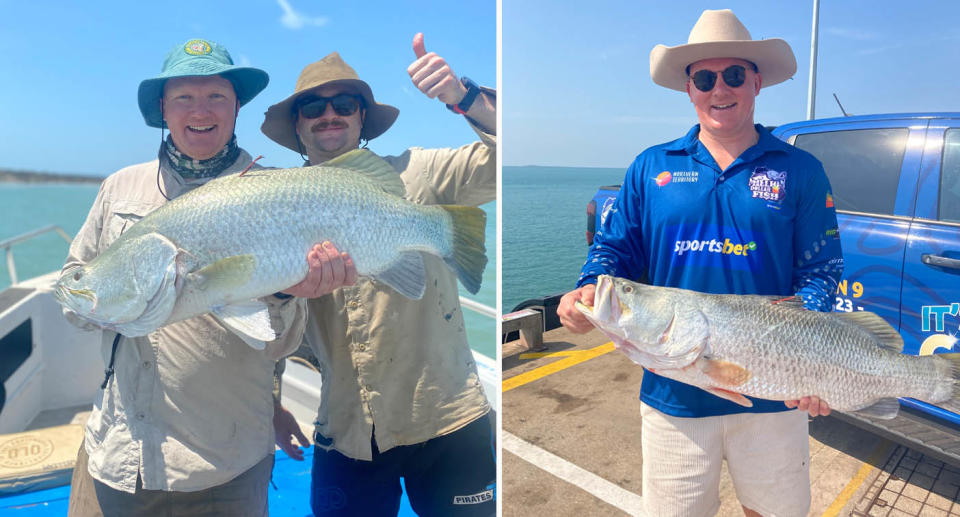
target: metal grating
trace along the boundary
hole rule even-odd
[[[960,516],[960,469],[899,445],[890,456],[879,474],[850,513],[854,517],[900,517],[905,516],[940,517],[951,517]]]

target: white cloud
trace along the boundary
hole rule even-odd
[[[325,26],[329,20],[325,17],[313,17],[307,16],[294,10],[287,0],[276,0],[282,10],[283,14],[280,20],[283,25],[291,29],[297,30],[309,25],[316,26]]]

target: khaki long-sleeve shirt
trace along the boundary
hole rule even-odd
[[[84,444],[89,456],[89,473],[96,479],[116,489],[134,493],[138,473],[146,490],[197,491],[223,484],[252,467],[274,450],[273,415],[273,373],[276,360],[292,352],[302,341],[306,312],[305,301],[294,298],[283,300],[270,296],[262,298],[269,306],[272,322],[283,334],[261,351],[254,350],[208,314],[168,325],[142,337],[121,339],[115,356],[115,373],[105,390],[99,391],[86,427]],[[64,268],[85,264],[107,249],[124,230],[167,201],[158,188],[158,160],[125,168],[105,179],[86,220],[73,242]],[[159,180],[167,197],[174,198],[206,181],[186,183],[162,161]],[[249,153],[243,152],[223,174],[239,172],[252,162]],[[102,357],[108,363],[115,333],[103,330]],[[80,323],[75,314],[64,311],[69,320]]]
[[[420,443],[458,430],[491,410],[482,388],[472,353],[468,345],[455,274],[438,257],[422,253],[426,271],[426,291],[421,300],[409,300],[386,285],[361,277],[357,284],[309,301],[307,337],[320,364],[323,377],[322,398],[316,422],[318,432],[332,442],[317,445],[335,449],[353,459],[372,460],[371,437],[374,433],[378,449],[383,452],[395,446]],[[445,204],[478,205],[496,198],[496,138],[474,127],[482,140],[456,149],[431,149],[413,148],[398,156],[384,157],[399,172],[407,190],[407,200],[422,204]]]

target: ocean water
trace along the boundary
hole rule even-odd
[[[502,301],[503,313],[509,312],[519,303],[527,299],[565,292],[573,289],[588,250],[586,242],[586,208],[599,186],[618,185],[622,182],[626,168],[583,168],[524,166],[504,166],[502,174]]]
[[[0,183],[0,242],[51,224],[61,226],[72,238],[82,225],[98,191],[98,185],[50,184],[22,184]],[[12,247],[15,268],[18,279],[22,280],[62,268],[69,246],[57,233],[48,233]],[[463,288],[460,293],[491,307],[496,307],[496,203],[492,202],[481,206],[488,214],[486,233],[488,263],[483,275],[482,286],[477,295],[471,295]],[[495,359],[499,340],[496,335],[496,320],[476,313],[468,309],[463,309],[471,348]],[[11,284],[5,256],[0,258],[0,291]]]

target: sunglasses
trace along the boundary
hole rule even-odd
[[[709,92],[714,88],[719,73],[709,70],[703,69],[694,73],[691,77],[696,88],[703,92]],[[729,87],[734,88],[740,87],[744,84],[746,77],[746,70],[744,66],[738,65],[731,65],[721,72],[724,81]]]
[[[299,116],[308,119],[313,119],[322,116],[326,109],[328,103],[332,106],[335,113],[340,116],[349,116],[355,113],[362,107],[363,103],[362,97],[343,93],[330,97],[313,96],[302,99],[295,104],[295,111],[299,112]]]

